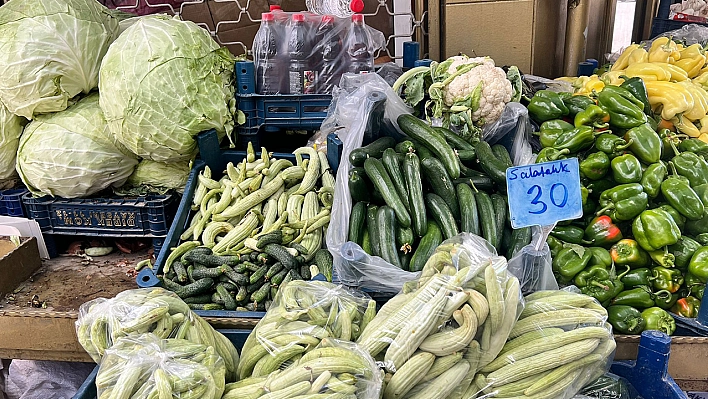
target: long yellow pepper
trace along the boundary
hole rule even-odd
[[[680,59],[681,55],[675,42],[673,42],[669,37],[660,37],[654,40],[648,53],[648,61],[651,62],[674,63]]]
[[[676,126],[677,130],[689,136],[689,137],[696,138],[702,136],[699,130],[690,120],[680,115],[678,115],[672,118],[671,117],[671,122]]]
[[[675,65],[684,70],[689,78],[694,78],[698,76],[706,62],[706,57],[700,44],[694,44],[681,51],[681,60],[676,61]]]
[[[632,64],[648,62],[648,53],[644,48],[640,47],[632,51],[632,52],[629,56],[628,61],[628,65],[632,65]]]
[[[626,48],[612,66],[610,71],[617,71],[626,69],[629,64],[629,58],[633,51],[641,47],[639,44],[632,44]]]
[[[677,83],[658,81],[645,81],[648,97],[652,108],[657,108],[660,104],[662,107],[661,114],[663,119],[670,120],[678,114],[685,112],[692,109],[694,105],[694,101],[690,93],[683,87]]]
[[[671,72],[667,69],[656,63],[647,62],[645,63],[639,63],[628,66],[625,71],[625,75],[629,77],[641,77],[645,82],[650,81],[669,81],[671,78]]]
[[[677,84],[685,88],[691,96],[694,102],[694,106],[682,115],[692,121],[698,120],[704,117],[708,112],[708,93],[702,88],[688,80],[683,82],[678,82]]]
[[[611,71],[604,74],[599,78],[607,85],[611,85],[618,86],[622,84],[624,80],[621,76],[625,75],[625,71]]]

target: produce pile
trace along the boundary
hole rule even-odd
[[[184,242],[172,250],[164,265],[162,281],[164,287],[175,292],[188,303],[192,309],[207,310],[267,310],[280,285],[292,280],[308,279],[321,273],[331,282],[332,276],[332,256],[326,249],[322,249],[324,230],[329,223],[335,183],[325,154],[307,146],[294,150],[296,165],[286,159],[276,159],[263,147],[258,158],[250,142],[245,158],[235,166],[231,162],[218,180],[207,165],[198,175],[199,182],[192,200],[194,212],[188,227],[180,237]]]
[[[708,277],[706,265],[707,242],[701,234],[708,233],[708,215],[705,211],[708,164],[704,159],[708,145],[699,139],[691,138],[657,126],[642,80],[636,77],[625,80],[621,86],[606,85],[599,93],[589,96],[538,91],[528,106],[530,116],[542,123],[538,134],[543,149],[539,152],[537,162],[578,156],[582,180],[584,219],[559,223],[548,239],[553,259],[553,269],[559,283],[567,285],[573,283],[585,293],[596,298],[609,309],[609,319],[617,332],[637,334],[644,329],[656,329],[672,334],[676,324],[667,310],[686,317],[696,317],[699,300]]]
[[[383,137],[364,147],[353,150],[348,157],[354,167],[350,170],[347,182],[353,205],[348,226],[348,240],[357,244],[369,255],[378,256],[397,267],[415,272],[420,271],[441,242],[455,236],[460,232],[469,232],[484,237],[500,252],[510,257],[531,242],[531,229],[525,228],[511,231],[508,214],[505,169],[513,165],[508,152],[503,145],[490,146],[487,142],[476,140],[472,144],[450,130],[440,127],[433,128],[408,113],[397,118],[398,125],[409,138],[398,143],[391,137]]]
[[[15,184],[15,169],[32,194],[76,198],[90,196],[108,189],[124,194],[181,190],[186,182],[190,161],[197,154],[195,135],[214,128],[222,138],[231,134],[237,121],[233,82],[234,57],[212,39],[208,32],[193,23],[162,15],[134,18],[119,30],[119,23],[132,16],[116,10],[110,10],[94,0],[27,0],[8,3],[0,8],[0,66],[4,71],[0,79],[0,178],[0,188]]]

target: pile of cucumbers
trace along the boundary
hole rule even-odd
[[[441,242],[462,232],[469,232],[483,237],[501,254],[511,257],[531,241],[530,228],[511,230],[508,214],[505,169],[513,165],[509,153],[502,145],[491,146],[485,141],[468,142],[448,129],[430,126],[425,122],[409,114],[402,114],[396,122],[409,139],[398,142],[393,138],[385,136],[348,154],[353,167],[349,172],[348,185],[353,204],[349,222],[348,240],[358,244],[369,255],[378,256],[401,269],[415,272],[420,271]]]

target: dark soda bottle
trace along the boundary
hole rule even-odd
[[[278,72],[277,59],[277,35],[274,23],[274,15],[271,13],[263,13],[261,25],[254,41],[255,64],[256,74],[256,89],[259,94],[277,94],[280,90],[280,77]]]
[[[317,70],[319,70],[318,76],[317,93],[330,94],[335,86],[338,85],[342,72],[341,68],[343,55],[342,52],[342,42],[339,33],[335,27],[333,16],[324,16],[316,38],[319,48],[316,52],[321,55],[321,62]]]
[[[371,37],[364,23],[364,16],[361,14],[354,14],[352,17],[352,24],[351,29],[347,38],[347,54],[349,58],[349,64],[348,71],[354,73],[368,73],[373,71],[374,65],[374,59],[373,52],[370,50],[371,46]]]
[[[287,46],[289,59],[288,73],[289,79],[289,94],[311,94],[315,92],[316,73],[310,65],[311,47],[304,14],[298,13],[293,14],[288,36]]]

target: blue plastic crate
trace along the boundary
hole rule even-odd
[[[97,365],[81,386],[73,397],[73,399],[97,399],[97,391],[95,382],[99,367]],[[244,344],[251,330],[231,329],[225,329],[221,330],[217,330],[230,340],[238,350],[240,354]]]
[[[27,209],[28,217],[35,220],[39,225],[46,242],[49,235],[81,235],[105,237],[145,237],[152,238],[156,254],[161,247],[177,208],[178,201],[176,195],[154,195],[135,197],[121,197],[78,199],[67,199],[46,197],[34,198],[29,193],[22,196],[22,201]],[[55,248],[49,256],[56,256]]]
[[[25,217],[22,201],[22,196],[28,193],[28,191],[25,187],[20,189],[9,189],[0,191],[0,216],[6,216]]]

